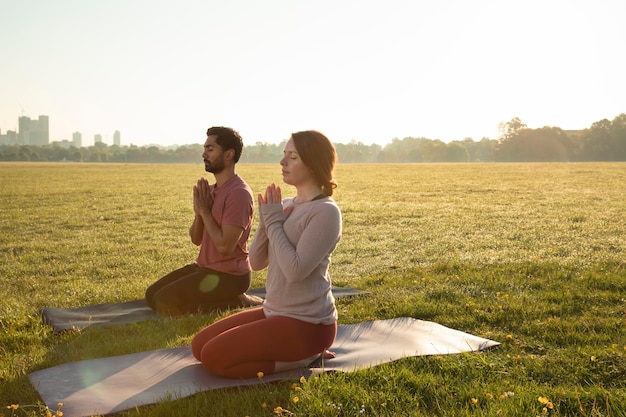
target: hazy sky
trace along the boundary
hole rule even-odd
[[[123,145],[203,143],[207,126],[226,125],[238,129],[247,143],[279,142],[297,130],[318,129],[337,142],[389,143],[392,138],[411,136],[445,140],[496,138],[498,124],[518,117],[530,127],[556,126],[566,129],[584,129],[596,121],[626,112],[626,61],[624,53],[626,2],[622,0],[472,0],[196,0],[159,1],[151,0],[0,0],[0,130],[17,130],[17,118],[22,114],[36,119],[41,114],[50,116],[50,140],[70,139],[75,131],[83,133],[83,145],[92,145],[94,134],[100,134],[111,145],[114,131],[120,130]]]

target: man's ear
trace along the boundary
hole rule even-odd
[[[234,149],[230,149],[226,151],[226,157],[229,159],[234,161],[235,151]]]

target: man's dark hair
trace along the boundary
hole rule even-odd
[[[243,140],[239,133],[233,129],[228,127],[219,126],[210,127],[207,131],[207,136],[213,135],[217,136],[216,143],[222,147],[223,151],[226,151],[232,149],[235,151],[234,160],[235,164],[239,161],[243,148]]]

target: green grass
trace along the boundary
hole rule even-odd
[[[340,323],[408,316],[431,321],[503,343],[499,347],[484,353],[410,358],[354,373],[325,375],[305,382],[289,381],[252,387],[217,390],[120,413],[124,416],[275,416],[276,406],[298,416],[626,416],[626,163],[514,164],[339,165],[337,175],[340,186],[335,197],[343,212],[343,238],[333,257],[331,271],[335,284],[367,289],[370,295],[338,300]],[[195,259],[196,250],[186,235],[192,217],[191,188],[204,173],[202,165],[149,165],[21,163],[1,163],[0,168],[0,408],[5,415],[42,415],[38,395],[28,380],[27,373],[66,362],[189,344],[195,332],[221,316],[215,314],[180,317],[54,335],[41,321],[39,310],[45,307],[73,307],[141,298],[146,287],[160,276]],[[242,165],[237,170],[258,193],[270,182],[280,183],[280,168],[276,165]],[[264,286],[264,272],[253,273],[253,287]],[[546,397],[552,409],[537,400]],[[4,408],[19,403],[18,411]]]

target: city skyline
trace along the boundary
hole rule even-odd
[[[0,55],[4,58],[0,73],[0,128],[13,131],[19,114],[50,115],[50,140],[69,139],[75,130],[83,133],[84,145],[89,146],[97,133],[110,143],[114,130],[124,131],[124,143],[141,146],[202,143],[208,126],[229,125],[241,133],[246,144],[280,142],[297,130],[319,129],[335,142],[389,143],[393,138],[423,137],[447,141],[498,137],[498,125],[517,117],[530,127],[557,126],[565,130],[578,130],[626,111],[626,63],[619,54],[626,31],[620,17],[626,15],[626,3],[619,0],[501,2],[494,0],[425,2],[392,0],[386,2],[271,0],[260,3],[249,0],[227,2],[186,0],[184,4],[164,5],[145,0],[96,2],[35,0],[29,3],[9,2],[3,6],[3,23],[0,27]]]
[[[30,116],[22,115],[18,117],[17,130],[8,130],[3,133],[0,126],[0,145],[46,145],[54,143],[58,143],[66,147],[71,145],[82,148],[83,144],[82,138],[83,136],[81,132],[73,132],[71,140],[64,138],[50,139],[49,128],[49,115],[39,115],[36,120]],[[103,134],[95,134],[93,138],[94,144],[99,143],[105,143],[108,145],[114,145],[121,146],[121,131],[115,130],[112,136],[112,143],[108,143],[103,138]]]

